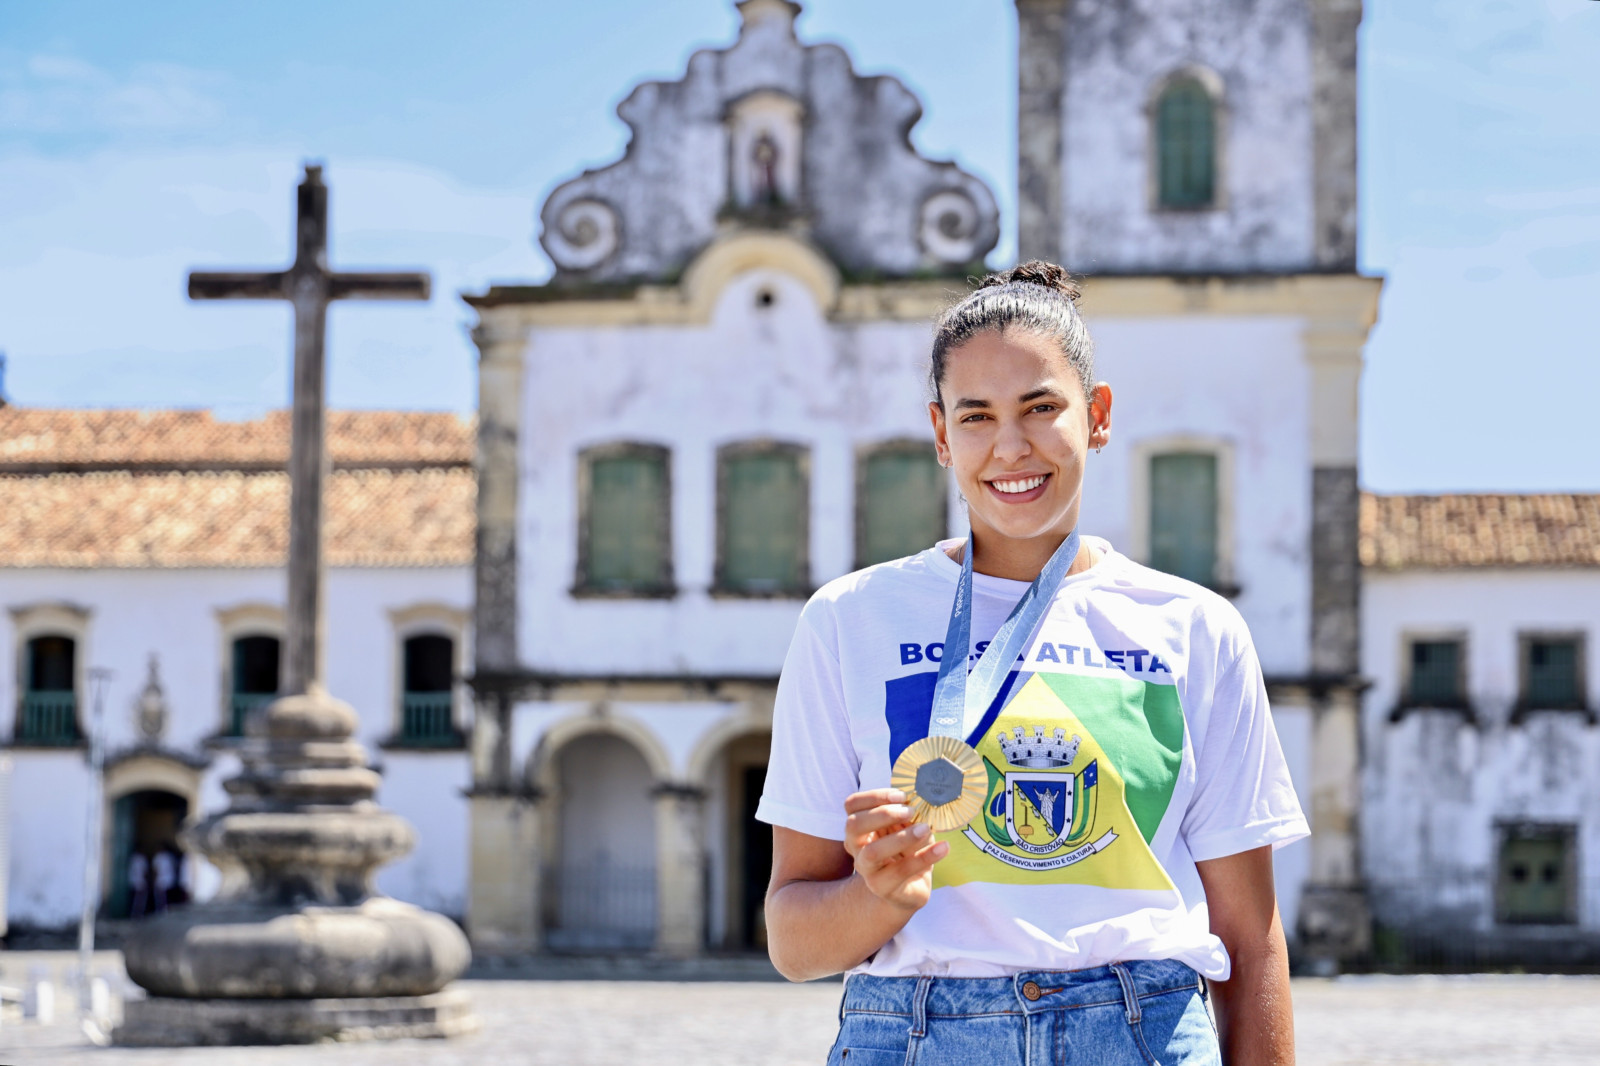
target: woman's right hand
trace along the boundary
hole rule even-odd
[[[904,793],[896,789],[877,789],[853,793],[844,803],[847,816],[844,845],[854,864],[854,871],[876,897],[900,909],[916,912],[928,902],[932,891],[932,866],[949,852],[948,842],[931,842],[931,826],[912,822]]]

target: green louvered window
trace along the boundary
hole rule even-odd
[[[280,684],[281,643],[277,637],[268,635],[252,635],[236,638],[232,644],[231,688],[227,736],[245,736],[245,724],[250,714],[275,700]]]
[[[1216,172],[1216,116],[1212,97],[1198,81],[1187,78],[1172,82],[1160,95],[1156,108],[1156,138],[1159,197],[1160,207],[1187,210],[1210,207],[1214,203]]]
[[[1523,705],[1529,709],[1578,709],[1585,705],[1581,679],[1581,643],[1576,637],[1526,637],[1524,641],[1524,680]]]
[[[1154,455],[1150,462],[1150,566],[1209,587],[1216,585],[1219,535],[1218,510],[1218,464],[1215,454],[1193,452]]]
[[[32,638],[27,642],[24,659],[25,668],[16,734],[18,741],[25,744],[47,746],[76,744],[81,736],[76,719],[76,643],[73,638],[63,635],[45,635]]]
[[[1462,642],[1458,640],[1418,640],[1411,643],[1410,672],[1407,701],[1410,705],[1425,707],[1457,707],[1465,703],[1465,696],[1461,682]]]
[[[596,592],[660,594],[670,591],[670,493],[667,450],[652,445],[614,446],[585,456],[585,513],[580,588]]]
[[[947,534],[948,481],[931,445],[890,445],[877,449],[863,459],[858,474],[856,564],[859,568],[921,552]]]
[[[719,546],[718,587],[725,592],[761,595],[805,592],[806,586],[808,506],[804,453],[798,448],[776,445],[758,447],[732,446],[721,455],[719,482]]]

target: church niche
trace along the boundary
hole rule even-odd
[[[797,207],[802,199],[801,168],[803,105],[788,94],[763,90],[746,95],[731,106],[729,115],[730,179],[730,203],[738,209],[758,212]]]

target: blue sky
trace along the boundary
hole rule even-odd
[[[288,257],[292,188],[303,158],[325,160],[331,185],[335,265],[431,269],[437,295],[429,305],[340,305],[332,315],[330,393],[337,406],[471,409],[475,384],[466,310],[453,295],[498,280],[541,280],[550,270],[534,239],[536,208],[558,181],[619,154],[627,133],[612,109],[637,80],[678,76],[691,49],[731,41],[738,19],[727,0],[475,3],[465,18],[414,0],[215,4],[0,1],[0,348],[8,352],[7,394],[30,406],[208,406],[241,417],[284,403],[288,387],[288,310],[276,305],[187,303],[183,275],[194,266],[276,266]],[[1368,0],[1362,45],[1362,267],[1389,278],[1363,384],[1363,481],[1381,491],[1600,489],[1600,344],[1591,317],[1600,293],[1600,10],[1594,0]],[[809,0],[799,26],[806,38],[842,41],[864,71],[898,73],[923,99],[927,115],[913,134],[923,152],[961,160],[999,194],[1007,233],[994,261],[1008,261],[1014,246],[1014,18],[1009,0]]]

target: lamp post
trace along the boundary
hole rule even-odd
[[[88,748],[89,776],[79,940],[79,983],[78,996],[80,1019],[85,1033],[95,1044],[105,1044],[109,1040],[94,1016],[90,968],[94,946],[95,920],[99,899],[103,793],[104,740],[103,731],[105,694],[113,672],[103,666],[89,670],[91,694],[88,730]]]

